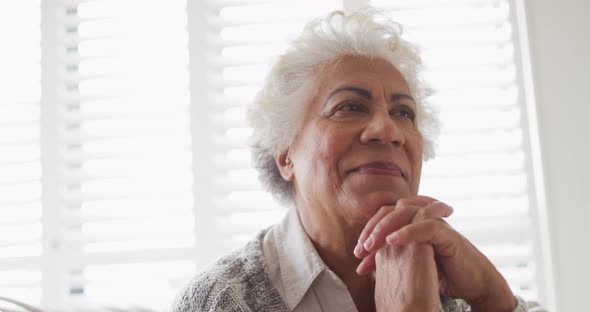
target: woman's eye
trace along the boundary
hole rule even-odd
[[[406,118],[412,121],[416,120],[415,119],[415,114],[413,110],[409,108],[401,108],[394,110],[393,115],[397,117],[404,118]]]
[[[354,102],[349,102],[351,103],[344,103],[343,105],[339,106],[337,110],[340,111],[360,112],[366,112],[366,109],[362,104]]]

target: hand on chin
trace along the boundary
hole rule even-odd
[[[387,206],[395,206],[398,200],[405,197],[410,196],[404,192],[402,194],[389,190],[376,190],[368,193],[360,194],[356,199],[352,201],[356,209],[361,211],[363,217],[365,222],[375,215],[382,207]]]

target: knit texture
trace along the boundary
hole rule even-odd
[[[282,311],[287,312],[287,308],[279,294],[273,286],[265,268],[262,250],[262,241],[266,230],[259,233],[256,238],[241,249],[232,253],[216,262],[211,268],[199,274],[190,282],[188,286],[174,302],[172,312],[220,311],[226,312],[263,311]]]

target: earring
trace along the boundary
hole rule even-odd
[[[290,158],[288,156],[285,161],[286,163],[286,165],[290,166],[292,163]]]

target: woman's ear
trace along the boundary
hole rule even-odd
[[[293,164],[291,159],[289,156],[288,150],[280,153],[275,154],[275,161],[280,172],[282,177],[287,181],[293,181],[294,175]]]

